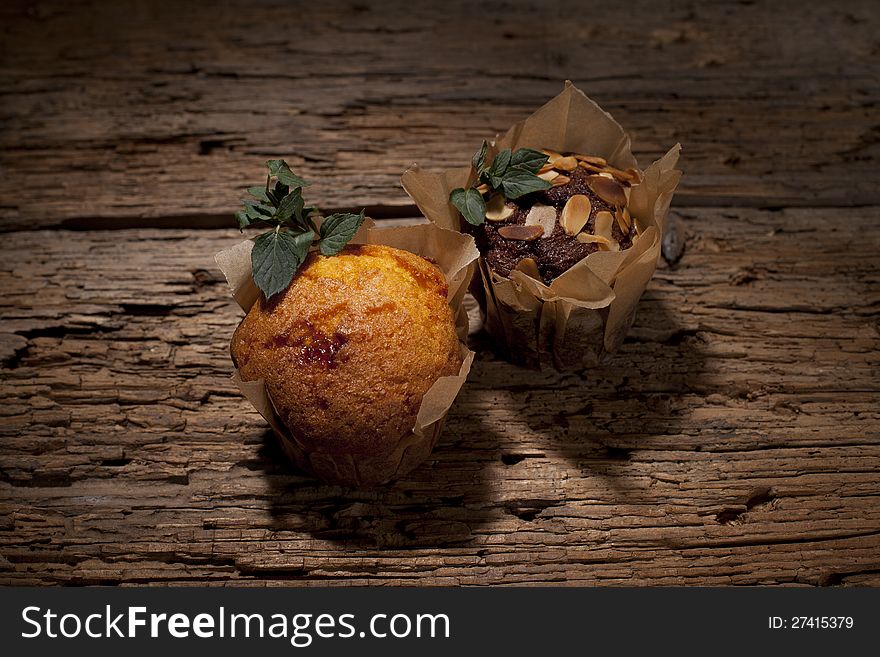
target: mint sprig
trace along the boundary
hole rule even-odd
[[[550,183],[538,177],[537,173],[549,159],[547,155],[533,149],[523,148],[513,151],[506,149],[499,152],[487,167],[486,162],[488,143],[484,140],[480,149],[472,158],[473,168],[478,172],[478,181],[508,199],[516,199],[526,194],[550,188]],[[481,225],[485,222],[486,205],[481,193],[475,187],[467,188],[457,188],[451,191],[449,199],[467,221],[474,225]]]
[[[318,229],[314,217],[318,211],[316,207],[305,207],[301,189],[310,184],[292,172],[285,160],[269,160],[266,164],[268,171],[265,187],[251,187],[246,191],[257,200],[241,199],[244,207],[235,214],[240,229],[255,225],[270,225],[273,229],[255,238],[251,256],[254,281],[268,299],[286,289],[307,257],[310,249],[316,241],[320,252],[326,256],[337,255],[352,238],[364,220],[364,210],[358,214],[338,213],[326,217]]]
[[[455,188],[450,194],[450,200],[468,222],[475,225],[481,225],[484,221],[487,208],[481,193],[474,188]]]

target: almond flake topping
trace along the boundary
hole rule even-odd
[[[521,241],[532,241],[537,239],[543,235],[544,231],[543,226],[533,225],[529,226],[521,225],[507,225],[498,229],[498,233],[502,238]]]
[[[501,194],[497,194],[489,200],[486,206],[486,219],[490,221],[501,221],[511,216],[514,212],[514,208],[507,206],[505,197]]]
[[[581,231],[588,220],[592,209],[592,205],[590,199],[584,195],[578,194],[569,198],[562,211],[560,218],[560,223],[567,235],[576,235]]]
[[[556,210],[554,207],[540,204],[535,204],[530,210],[526,217],[525,222],[525,226],[541,226],[544,232],[542,237],[546,238],[550,237],[555,227],[556,221]]]

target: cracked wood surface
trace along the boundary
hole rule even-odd
[[[133,3],[5,3],[0,11],[4,39],[0,40],[0,227],[29,229],[39,227],[176,226],[182,218],[207,226],[226,226],[240,190],[252,184],[265,158],[283,156],[314,185],[313,192],[327,208],[368,206],[371,216],[411,216],[411,203],[398,185],[399,174],[414,161],[436,169],[467,163],[482,140],[520,120],[561,90],[563,79],[570,78],[629,130],[640,162],[649,163],[678,141],[683,143],[685,175],[677,195],[677,204],[778,206],[875,203],[880,177],[876,162],[880,140],[878,65],[880,10],[871,2],[800,3],[609,3],[583,6],[575,21],[568,3],[483,2],[476,13],[472,2],[383,2],[320,2],[298,11],[287,2]]]
[[[842,222],[827,210],[795,209],[774,212],[745,208],[694,208],[675,212],[687,246],[677,265],[660,267],[643,300],[630,338],[602,369],[566,374],[526,372],[493,357],[485,337],[475,336],[478,358],[432,459],[399,483],[366,493],[322,485],[287,467],[264,423],[231,384],[227,341],[241,316],[210,256],[239,238],[235,230],[26,231],[9,233],[0,275],[7,363],[3,371],[1,581],[9,583],[149,583],[153,582],[499,584],[562,582],[628,584],[880,584],[880,431],[877,209],[850,209]]]
[[[635,10],[611,4],[572,19],[564,5],[488,1],[472,18],[473,3],[445,2],[442,12],[412,3],[319,3],[299,12],[286,3],[179,3],[172,9],[147,0],[121,7],[83,0],[75,3],[4,3],[0,9],[0,414],[0,584],[579,584],[707,584],[880,585],[880,222],[877,3],[646,3]],[[228,339],[241,316],[212,260],[213,254],[241,238],[229,225],[237,196],[269,157],[287,157],[314,185],[309,194],[325,208],[361,207],[380,219],[413,216],[397,177],[414,160],[433,169],[465,163],[481,138],[508,127],[558,92],[565,77],[577,83],[626,126],[643,163],[682,140],[685,177],[671,215],[681,251],[660,264],[625,345],[600,368],[567,374],[526,372],[495,358],[485,334],[472,336],[477,358],[432,459],[395,485],[364,493],[320,484],[288,466],[266,425],[231,384]]]

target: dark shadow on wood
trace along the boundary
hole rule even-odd
[[[684,424],[680,410],[686,407],[682,400],[688,394],[711,394],[704,376],[707,366],[707,351],[699,331],[682,323],[678,314],[648,293],[641,301],[634,326],[618,353],[606,355],[598,367],[546,377],[544,372],[533,374],[534,385],[528,385],[530,371],[512,367],[511,377],[519,377],[523,384],[507,388],[516,400],[509,408],[519,409],[520,419],[536,437],[536,448],[547,455],[562,455],[572,465],[572,476],[601,477],[607,482],[608,499],[602,501],[613,504],[653,503],[662,501],[664,487],[655,488],[652,474],[638,465],[638,451],[646,436],[653,436],[651,449],[657,449],[657,437],[679,434]],[[482,427],[487,432],[493,431],[488,421]],[[507,454],[508,460],[516,461],[517,455]],[[498,358],[489,351],[486,358]]]
[[[456,443],[462,439],[455,426],[464,419],[455,417],[453,409],[438,445],[429,459],[402,479],[368,490],[364,490],[325,484],[303,473],[286,458],[274,434],[270,430],[264,433],[259,455],[270,492],[269,507],[274,531],[306,532],[316,539],[327,540],[351,546],[396,549],[457,546],[469,544],[480,528],[491,519],[490,487],[484,468],[485,462],[463,457],[469,453]]]
[[[219,229],[236,227],[236,223],[232,212],[215,214],[211,213],[199,214],[148,216],[93,216],[73,217],[62,220],[58,227],[62,229],[86,231],[95,230],[120,230],[150,228],[175,229]],[[421,216],[417,207],[411,203],[394,204],[322,208],[322,212],[326,216],[333,213],[342,212],[358,213],[363,209],[366,215],[377,221],[416,218]],[[38,230],[48,228],[44,225],[20,226],[7,226],[0,222],[0,233],[12,230]]]

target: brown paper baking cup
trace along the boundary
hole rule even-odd
[[[455,317],[463,362],[458,374],[439,378],[423,397],[413,429],[386,451],[373,451],[367,454],[333,453],[308,448],[281,420],[273,405],[264,380],[243,381],[236,368],[232,378],[243,394],[266,420],[279,438],[285,453],[301,469],[328,483],[365,488],[381,484],[404,475],[422,463],[431,453],[439,437],[446,416],[468,375],[474,355],[466,346],[468,320],[462,301],[473,276],[479,254],[471,237],[433,224],[377,229],[372,221],[367,219],[351,243],[386,245],[409,251],[430,259],[443,271],[449,286],[448,301]],[[248,240],[215,255],[215,260],[226,277],[235,299],[246,314],[261,295],[252,278],[251,259],[252,241]]]
[[[617,252],[598,251],[587,256],[548,285],[518,270],[506,277],[493,272],[482,258],[479,264],[481,289],[476,290],[488,333],[513,362],[536,368],[550,366],[560,369],[595,365],[604,353],[618,349],[634,319],[637,303],[654,273],[660,252],[664,224],[681,172],[675,168],[681,147],[677,144],[642,172],[642,182],[632,188],[628,206],[641,234],[633,247]],[[567,80],[563,91],[525,120],[513,126],[489,148],[488,162],[500,149],[525,147],[602,156],[617,169],[640,168],[630,149],[630,138],[613,118]],[[443,229],[461,230],[461,215],[449,201],[449,193],[455,188],[473,184],[477,176],[471,166],[435,173],[424,171],[415,163],[401,176],[403,187],[427,218]]]

